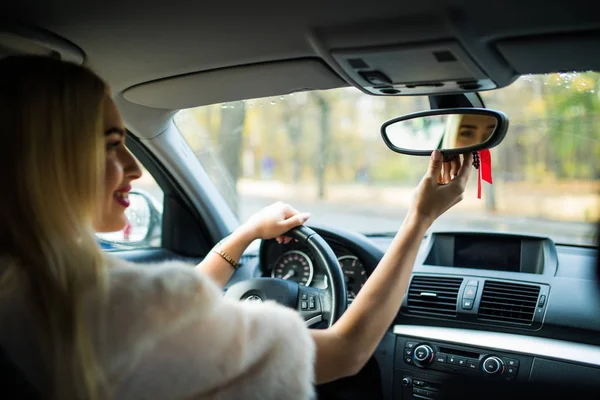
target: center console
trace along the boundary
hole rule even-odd
[[[542,237],[500,234],[473,234],[469,232],[433,232],[421,247],[407,292],[393,328],[393,338],[387,339],[377,358],[383,368],[394,371],[385,376],[386,399],[444,399],[445,394],[453,398],[511,398],[511,393],[527,393],[536,398],[536,388],[564,387],[571,391],[600,393],[600,345],[595,335],[599,330],[596,302],[599,294],[594,277],[582,275],[586,262],[595,267],[595,253],[582,258],[583,250],[559,248],[550,240]]]
[[[394,399],[435,399],[439,396],[439,392],[442,384],[449,376],[461,375],[496,381],[527,381],[533,360],[532,357],[504,352],[487,350],[483,348],[471,347],[432,341],[422,341],[407,337],[397,336],[396,341],[394,375]]]

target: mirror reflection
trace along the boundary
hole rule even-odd
[[[124,237],[125,241],[135,242],[142,241],[147,235],[149,230],[151,219],[151,211],[147,200],[140,194],[134,193],[130,193],[129,200],[130,198],[130,206],[124,211],[128,221],[128,229],[125,230]]]
[[[419,116],[389,124],[385,129],[384,134],[393,146],[403,149],[416,151],[451,150],[465,148],[483,144],[490,139],[497,127],[497,118],[493,115],[476,113],[470,114],[454,114]]]
[[[108,233],[99,233],[96,235],[102,247],[107,249],[124,248],[124,246],[133,245],[137,247],[154,247],[160,245],[160,225],[162,218],[162,211],[160,206],[152,196],[142,190],[134,189],[129,193],[130,206],[124,211],[128,221],[126,227],[120,231]]]

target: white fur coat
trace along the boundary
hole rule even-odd
[[[86,301],[99,360],[113,389],[112,399],[130,399],[308,399],[313,397],[313,379],[314,343],[302,320],[294,311],[270,302],[260,304],[235,302],[223,298],[221,291],[214,283],[191,266],[178,262],[167,262],[159,264],[132,264],[110,256],[111,267],[108,271],[108,303],[103,317],[96,310],[98,295],[91,292]],[[24,300],[15,295],[12,302],[4,296],[0,305],[0,343],[34,383],[40,382],[39,369],[35,367],[35,356],[26,353],[33,348],[22,341],[32,341],[32,333],[25,331],[29,325],[17,321]]]

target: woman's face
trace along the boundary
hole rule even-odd
[[[141,177],[141,169],[136,161],[125,145],[125,130],[124,125],[116,106],[110,96],[106,95],[104,101],[104,134],[106,150],[106,158],[104,188],[100,202],[99,209],[93,226],[97,232],[113,232],[125,228],[127,221],[124,210],[130,205],[128,196],[132,181]]]
[[[496,121],[493,117],[484,115],[470,114],[464,115],[460,124],[456,141],[456,148],[468,147],[486,142],[495,129]]]

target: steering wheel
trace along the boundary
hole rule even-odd
[[[283,305],[297,310],[304,319],[307,326],[312,326],[322,321],[326,321],[329,328],[343,314],[347,306],[347,296],[345,280],[343,273],[335,255],[331,248],[321,236],[311,229],[305,226],[300,226],[289,231],[284,235],[297,240],[302,244],[306,245],[313,256],[318,266],[324,271],[329,283],[327,289],[320,289],[304,286],[292,281],[275,278],[255,278],[236,283],[227,290],[225,297],[248,302],[262,302],[266,300],[273,300]]]

